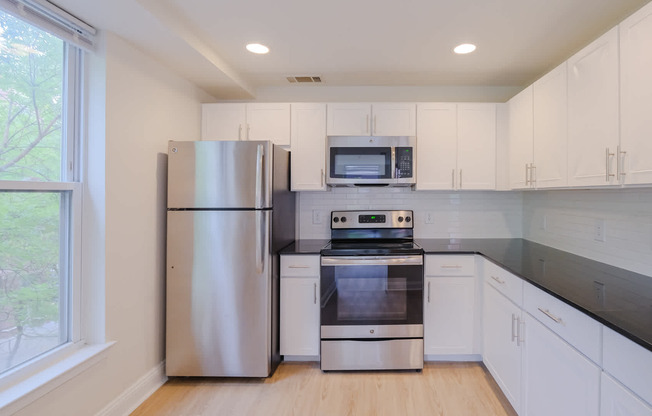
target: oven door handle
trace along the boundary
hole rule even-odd
[[[345,256],[321,257],[321,266],[338,266],[342,265],[355,266],[382,265],[423,265],[423,256],[412,255],[408,256]]]

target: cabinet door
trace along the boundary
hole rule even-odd
[[[615,155],[619,141],[619,59],[618,28],[616,27],[605,34],[568,60],[568,164],[569,186],[583,186],[616,184],[616,162]]]
[[[455,188],[455,180],[457,152],[457,105],[453,103],[428,103],[417,105],[417,117],[418,121],[417,128],[417,176],[416,190],[449,190]]]
[[[291,118],[292,153],[291,164],[291,187],[292,191],[326,190],[325,179],[326,117],[326,104],[297,103],[292,105]]]
[[[246,105],[247,135],[248,140],[269,140],[278,145],[290,146],[290,104],[284,103],[255,103]]]
[[[469,276],[467,277],[429,277],[425,279],[424,310],[424,354],[473,354],[474,328],[475,293],[475,277]]]
[[[327,105],[327,135],[362,136],[366,136],[371,134],[370,123],[371,125],[371,105],[366,103],[333,103]]]
[[[630,184],[652,183],[652,118],[649,110],[652,106],[652,49],[650,45],[652,41],[652,3],[650,3],[624,21],[620,25],[620,43],[621,129],[621,149],[627,153],[619,155],[624,164],[624,169],[621,168],[621,173],[625,173],[624,182]]]
[[[525,369],[524,373],[525,389],[525,407],[527,416],[594,416],[599,414],[600,398],[600,368],[595,365],[572,347],[536,320],[526,315],[524,343],[525,347]]]
[[[613,379],[603,372],[601,375],[601,387],[600,398],[601,402],[600,413],[601,416],[652,416],[652,408],[643,401]]]
[[[285,277],[281,276],[280,293],[280,355],[296,355],[315,356],[319,355],[320,327],[320,311],[318,299],[318,291],[319,277]]]
[[[533,161],[533,87],[530,86],[512,98],[508,103],[508,108],[509,118],[508,125],[509,147],[509,176],[510,188],[515,189],[530,188],[528,167]]]
[[[536,188],[558,187],[567,186],[567,64],[565,62],[533,84],[533,125],[534,129],[533,148],[534,170],[532,175]]]
[[[475,190],[496,188],[496,104],[458,104],[458,149],[457,164],[458,170],[457,175],[457,189],[471,189]]]
[[[212,103],[202,105],[202,123],[201,140],[246,140],[246,104],[234,104]]]
[[[521,372],[522,366],[521,359],[521,347],[518,341],[518,334],[521,310],[487,282],[484,286],[484,311],[483,315],[484,323],[484,363],[517,413],[520,411],[521,401]]]
[[[411,103],[382,103],[382,104],[372,104],[372,123],[371,127],[372,135],[379,136],[416,136],[416,105]]]

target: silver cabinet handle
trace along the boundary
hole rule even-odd
[[[441,265],[440,268],[445,269],[459,269],[463,267],[460,265]]]
[[[498,277],[492,275],[491,278],[493,280],[502,285],[506,284],[504,283],[506,282]]]
[[[251,124],[247,123],[247,133],[246,140],[250,140],[250,125]]]
[[[369,117],[370,117],[367,113],[366,118],[366,123],[365,121],[366,127],[366,133],[370,134],[370,122]]]
[[[615,156],[613,152],[612,154],[607,146],[605,153],[606,174],[605,178],[606,182],[610,182],[610,178],[614,176],[614,174],[611,174],[611,165],[610,160],[611,162],[611,156]]]
[[[378,116],[374,115],[373,120],[374,123],[373,128],[373,134],[377,134],[377,117]]]
[[[525,184],[526,188],[528,186],[530,181],[529,180],[529,164],[526,163],[525,166]]]
[[[460,178],[459,183],[459,188],[462,189],[463,187],[462,173],[462,169],[460,169],[460,173],[459,174]]]
[[[515,314],[512,314],[511,331],[512,342],[514,342],[517,338],[517,331],[518,323],[517,325],[518,319]]]
[[[536,173],[536,167],[532,162],[530,165],[530,185],[536,187],[536,182],[537,178]]]
[[[238,139],[239,141],[242,140],[242,124],[239,124],[238,135]]]
[[[291,265],[287,267],[291,269],[306,269],[310,268],[310,266],[304,265]]]
[[[560,318],[551,313],[548,309],[543,309],[539,307],[538,310],[555,322],[563,325],[564,323],[562,319],[563,318]]]
[[[263,194],[263,166],[264,150],[263,145],[257,145],[256,166],[256,172],[255,193],[256,191],[255,200],[255,208],[262,208],[263,200],[262,202],[263,197],[262,192]]]
[[[320,180],[321,187],[323,188],[324,184],[324,169],[321,169]]]
[[[624,159],[626,155],[627,152],[621,150],[621,148],[619,144],[617,147],[617,180],[620,181],[622,176],[625,176],[626,174],[624,167]],[[622,161],[622,166],[621,164]]]
[[[429,280],[428,284],[427,295],[427,302],[430,303],[431,296],[430,298],[430,295],[431,283]]]
[[[316,306],[317,302],[317,283],[312,284],[314,285],[314,303]]]
[[[455,189],[455,169],[452,169],[451,176],[451,188],[454,189]]]
[[[521,346],[525,341],[524,337],[525,329],[525,323],[523,320],[522,322],[520,318],[517,318],[518,323],[517,340],[517,346]]]

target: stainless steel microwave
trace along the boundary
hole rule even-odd
[[[416,184],[416,137],[412,136],[328,136],[327,141],[327,168],[326,183],[331,186],[410,186]]]

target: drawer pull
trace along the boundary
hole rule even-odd
[[[441,265],[440,268],[447,269],[459,269],[463,267],[460,265]]]
[[[515,314],[512,314],[512,323],[511,328],[512,342],[516,340],[517,338],[518,327],[518,323],[519,319],[517,318]]]
[[[505,284],[505,281],[497,277],[492,275],[491,278],[498,283],[502,285]]]
[[[310,268],[310,266],[304,265],[291,265],[287,267],[291,269],[305,269]]]
[[[564,325],[563,324],[563,320],[560,318],[552,314],[549,310],[540,308],[538,308],[538,310],[557,323]]]

